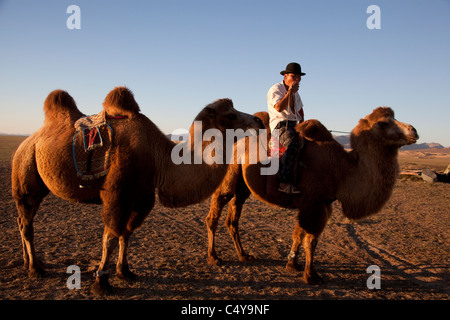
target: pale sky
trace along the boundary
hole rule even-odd
[[[106,94],[117,85],[126,85],[133,91],[143,113],[166,133],[182,128],[188,128],[196,115],[205,105],[219,98],[231,97],[236,108],[249,114],[267,109],[266,94],[272,85],[283,80],[279,73],[290,62],[299,62],[306,74],[302,79],[300,90],[306,119],[318,119],[330,130],[350,131],[360,119],[379,106],[389,106],[395,110],[397,119],[415,126],[421,138],[418,142],[437,142],[450,147],[450,0],[396,0],[288,1],[224,0],[108,1],[104,0],[0,1],[0,109],[0,133],[30,134],[42,125],[44,117],[42,109],[45,98],[53,89],[63,89],[73,96],[80,110],[86,114],[99,113]],[[66,11],[71,4],[80,7],[80,29],[68,29],[67,21],[73,14]],[[371,4],[380,8],[378,19],[366,10]],[[368,29],[367,19],[372,23],[378,22],[381,29]]]

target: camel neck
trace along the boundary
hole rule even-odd
[[[170,158],[165,160],[165,174],[158,186],[159,198],[163,205],[170,207],[179,207],[201,202],[211,195],[211,190],[215,190],[220,184],[226,174],[228,165],[225,159],[225,150],[218,138],[204,141],[204,131],[194,132],[191,127],[189,139],[190,140],[173,145]]]
[[[338,189],[337,198],[342,204],[344,215],[352,219],[359,219],[379,211],[390,197],[397,178],[398,173],[397,148],[376,147],[370,144],[361,150],[353,150],[349,155],[354,161],[347,168],[346,172],[343,176],[343,180]]]

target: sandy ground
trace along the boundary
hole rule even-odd
[[[111,282],[116,288],[114,294],[103,299],[133,300],[138,299],[169,300],[173,299],[208,300],[258,299],[271,300],[332,299],[382,299],[447,300],[449,296],[449,262],[450,184],[427,184],[423,180],[399,179],[391,199],[380,213],[358,222],[347,221],[342,214],[338,203],[334,204],[334,213],[318,244],[316,258],[318,270],[325,280],[324,285],[312,286],[302,283],[301,274],[285,272],[286,258],[290,248],[295,216],[295,212],[265,205],[253,198],[248,199],[241,220],[241,235],[245,249],[257,258],[252,264],[238,263],[232,242],[224,225],[223,215],[217,233],[217,249],[224,262],[221,267],[206,264],[207,246],[207,235],[204,221],[209,209],[209,201],[181,209],[168,209],[157,204],[141,228],[135,233],[130,242],[129,261],[131,268],[140,277],[130,284],[113,278]],[[16,222],[16,209],[10,193],[10,164],[4,155],[0,164],[0,299],[98,299],[90,294],[93,275],[101,256],[101,240],[103,228],[99,206],[72,204],[50,195],[45,199],[35,220],[35,241],[39,257],[46,264],[47,276],[30,280],[23,268],[21,241]],[[65,284],[70,275],[66,271],[71,264],[81,268],[81,289],[69,290]],[[381,289],[367,289],[367,280],[371,275],[365,270],[372,265],[377,265],[381,272]],[[415,154],[407,154],[400,160],[411,169],[418,165],[423,166],[424,159],[414,162]],[[443,170],[450,161],[450,157],[442,159],[442,164],[435,170]]]

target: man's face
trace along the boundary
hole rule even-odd
[[[284,83],[288,86],[292,86],[292,85],[300,83],[301,79],[301,75],[299,74],[288,73],[284,75]]]

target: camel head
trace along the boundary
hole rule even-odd
[[[202,121],[202,125],[204,130],[215,128],[223,132],[227,129],[245,129],[243,130],[252,129],[264,129],[264,126],[262,122],[258,117],[245,113],[239,111],[234,108],[232,100],[228,99],[219,99],[205,107],[197,116],[194,121]]]
[[[138,114],[140,110],[139,106],[135,100],[132,92],[126,87],[122,86],[120,87],[116,87],[108,93],[103,103],[104,109],[108,115],[115,116],[126,116],[130,118]]]
[[[353,130],[351,136],[351,144],[353,149],[360,143],[366,143],[370,141],[376,144],[400,148],[401,146],[415,143],[419,138],[416,129],[411,125],[396,120],[392,109],[388,107],[380,107],[373,110],[373,112],[360,120],[358,125]]]

